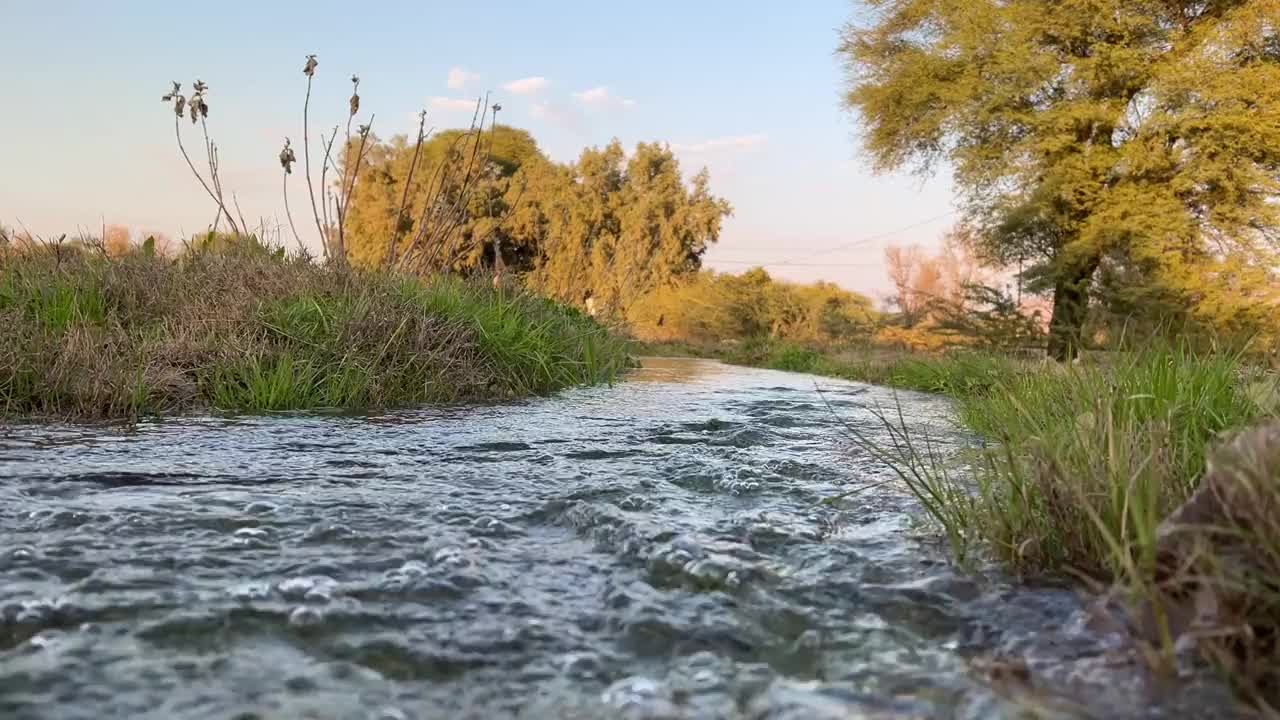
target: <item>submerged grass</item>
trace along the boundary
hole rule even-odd
[[[515,289],[445,277],[427,280],[385,273],[363,273],[262,253],[194,253],[175,260],[139,253],[113,259],[89,252],[29,251],[0,253],[0,407],[4,417],[124,418],[207,409],[242,412],[332,408],[355,409],[515,397],[612,379],[627,366],[626,347],[603,327],[577,311]]]

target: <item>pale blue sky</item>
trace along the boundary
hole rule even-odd
[[[312,123],[330,126],[344,118],[351,72],[360,74],[364,110],[376,112],[375,130],[381,135],[412,131],[416,109],[427,107],[436,126],[464,125],[471,115],[455,102],[490,89],[504,106],[502,121],[530,129],[552,158],[570,160],[586,145],[658,139],[673,144],[688,174],[708,165],[714,189],[737,209],[708,260],[712,267],[731,271],[761,261],[777,276],[801,280],[828,279],[854,289],[878,292],[886,287],[881,261],[884,242],[934,242],[954,218],[937,219],[885,239],[854,242],[935,218],[952,209],[949,179],[872,175],[857,146],[854,119],[839,105],[842,71],[834,52],[838,29],[856,9],[848,0],[805,0],[791,3],[694,0],[635,2],[300,2],[224,0],[209,3],[141,0],[114,2],[0,0],[5,39],[1,44],[0,222],[47,234],[114,223],[176,235],[201,229],[213,219],[210,204],[176,152],[171,114],[159,100],[172,80],[208,82],[211,130],[222,149],[224,188],[236,193],[249,220],[284,218],[277,153],[286,134],[300,147],[304,54],[320,55]],[[297,174],[290,193],[296,219],[307,200]]]

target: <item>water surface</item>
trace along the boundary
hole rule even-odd
[[[892,391],[858,384],[688,360],[653,360],[624,382],[512,405],[407,411],[371,417],[294,416],[184,419],[144,424],[132,430],[19,426],[0,431],[0,718],[404,718],[810,718],[1227,717],[1222,691],[1181,682],[1170,688],[1143,678],[1115,639],[1086,630],[1080,600],[1068,589],[1032,588],[957,572],[918,519],[919,507],[902,489],[888,484],[829,506],[823,498],[885,481],[889,473],[846,441],[842,421],[875,432],[869,407],[894,403]],[[898,395],[910,424],[947,435],[943,400],[906,392]]]

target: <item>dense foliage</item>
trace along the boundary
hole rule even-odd
[[[400,207],[421,208],[440,195],[448,199],[457,191],[447,187],[441,194],[440,183],[474,183],[458,216],[458,238],[440,253],[441,269],[455,271],[482,269],[520,273],[528,287],[554,298],[594,310],[606,317],[621,318],[627,307],[652,290],[670,286],[700,270],[702,254],[718,239],[721,221],[731,211],[728,203],[711,195],[705,170],[686,180],[671,149],[655,143],[639,143],[629,157],[617,140],[604,148],[586,148],[575,163],[559,164],[547,159],[528,132],[500,125],[478,133],[478,146],[457,129],[437,134],[418,147],[403,136],[372,144],[353,198],[347,247],[352,260],[369,268],[383,264],[393,233],[412,238],[421,220],[412,212],[402,213]],[[411,166],[415,168],[406,193],[405,187]],[[475,149],[469,156],[458,148]]]
[[[628,316],[635,334],[642,340],[664,342],[676,341],[706,347],[714,346],[724,341],[766,340],[829,345],[868,335],[878,316],[869,298],[828,283],[797,284],[774,280],[761,268],[738,275],[704,272],[686,282],[652,292],[631,307]]]
[[[1092,289],[1101,278],[1120,309],[1129,315],[1173,314],[1214,329],[1252,333],[1275,330],[1280,304],[1277,265],[1280,177],[1280,3],[1275,0],[867,0],[868,22],[847,26],[839,52],[850,68],[846,104],[862,118],[867,149],[882,170],[910,165],[926,172],[949,163],[984,257],[1002,266],[1022,265],[1030,288],[1053,293],[1050,352],[1060,359],[1074,355]]]

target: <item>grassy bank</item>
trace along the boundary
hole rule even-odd
[[[1071,576],[1114,591],[1126,608],[1125,619],[1157,665],[1173,667],[1176,647],[1190,642],[1229,673],[1247,697],[1274,699],[1280,686],[1280,583],[1280,427],[1232,434],[1250,427],[1268,427],[1280,410],[1280,386],[1274,377],[1230,354],[1199,354],[1164,346],[1071,367],[1031,366],[975,371],[985,361],[964,359],[930,361],[954,366],[939,377],[991,377],[991,383],[939,383],[955,400],[955,416],[961,426],[979,434],[985,442],[956,457],[913,431],[890,409],[881,416],[890,443],[859,436],[858,441],[890,464],[942,529],[960,558],[991,554],[1021,574]]]
[[[0,253],[0,412],[8,417],[119,418],[209,410],[244,412],[331,408],[352,409],[482,400],[542,393],[613,378],[626,366],[625,345],[580,312],[522,292],[447,277],[426,281],[407,276],[359,273],[263,252],[195,253],[174,260],[139,252],[113,259],[94,252],[41,249]]]

